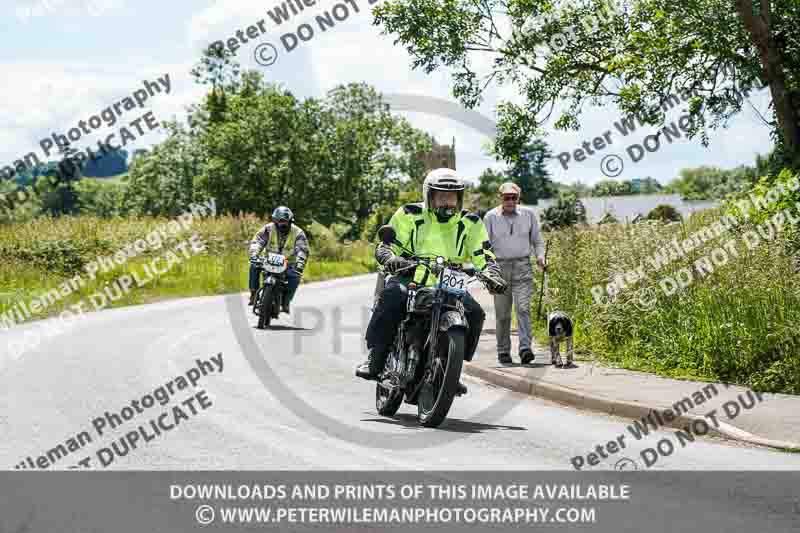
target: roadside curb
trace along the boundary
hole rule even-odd
[[[618,400],[602,396],[588,394],[569,388],[541,381],[536,381],[498,370],[481,367],[469,362],[464,362],[464,370],[468,375],[482,379],[492,384],[523,394],[546,399],[577,408],[604,413],[631,419],[641,419],[656,411],[662,411],[666,408],[646,405],[641,403]],[[771,439],[754,434],[725,422],[719,421],[719,427],[710,429],[709,433],[723,436],[735,440],[787,451],[800,451],[800,443]],[[677,417],[669,422],[665,421],[664,426],[680,429],[698,420],[706,421],[705,417],[686,414]]]

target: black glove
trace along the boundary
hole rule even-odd
[[[496,272],[488,269],[482,273],[481,278],[490,293],[500,295],[505,293],[507,289],[507,282]]]
[[[393,274],[403,269],[414,266],[416,264],[411,261],[400,256],[394,256],[387,261],[384,265],[385,270],[389,273]]]

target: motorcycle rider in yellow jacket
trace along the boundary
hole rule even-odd
[[[441,256],[451,263],[470,263],[483,274],[490,292],[503,293],[506,286],[492,251],[487,231],[480,217],[463,209],[464,182],[453,169],[439,168],[428,173],[423,186],[423,204],[408,204],[398,209],[389,222],[396,232],[396,239],[401,245],[415,254]],[[394,340],[394,336],[405,313],[407,296],[407,284],[412,281],[421,286],[431,286],[437,281],[426,268],[407,269],[415,263],[405,258],[399,246],[381,243],[376,248],[375,257],[388,273],[403,272],[388,281],[377,303],[366,332],[367,345],[370,351],[368,359],[357,368],[356,375],[369,380],[377,379],[383,368],[386,356]],[[468,292],[463,300],[469,329],[463,360],[470,361],[474,355],[486,315],[480,306]],[[460,383],[458,394],[466,394],[466,388]]]

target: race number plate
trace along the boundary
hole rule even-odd
[[[264,269],[269,272],[274,273],[281,273],[286,270],[287,266],[287,262],[285,257],[281,254],[269,253],[264,261]]]
[[[463,272],[446,269],[442,275],[441,282],[443,287],[450,289],[467,290],[467,284],[469,277]]]

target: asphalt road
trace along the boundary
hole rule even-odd
[[[90,456],[92,467],[102,468],[97,452],[141,425],[153,436],[159,415],[170,428],[126,453],[115,453],[108,469],[257,470],[353,469],[374,470],[572,470],[571,457],[587,454],[625,431],[628,421],[525,397],[464,377],[470,394],[456,399],[447,422],[437,429],[420,428],[415,421],[416,406],[404,405],[395,418],[379,417],[374,406],[374,385],[354,377],[354,368],[364,357],[361,330],[372,302],[374,275],[301,286],[290,317],[285,315],[268,332],[255,329],[256,318],[245,306],[245,295],[193,298],[92,313],[69,330],[16,359],[0,353],[0,468],[12,469],[29,456],[34,460],[83,431],[93,440],[55,460],[51,468],[67,468]],[[800,456],[703,437],[659,459],[652,469],[687,470],[800,470]],[[169,382],[174,385],[170,403],[145,408],[115,430],[99,435],[92,422],[107,411],[117,413]],[[642,470],[640,451],[666,437],[675,442],[673,431],[664,431],[612,454],[599,465],[585,468],[591,471],[611,469],[624,457],[635,461]],[[197,367],[196,359],[209,360],[221,352],[223,369],[198,378],[197,385],[180,390],[176,378]],[[203,390],[206,394],[181,408],[185,417],[176,416],[172,407]],[[28,325],[1,335],[11,341],[33,325]],[[7,349],[7,340],[0,340],[0,349]],[[485,351],[477,357],[495,357]]]

